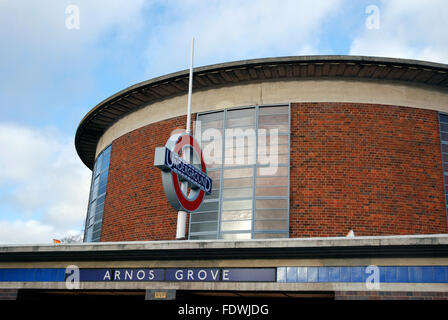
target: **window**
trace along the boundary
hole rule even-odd
[[[196,138],[201,145],[208,172],[213,180],[213,191],[211,195],[207,195],[198,211],[190,215],[189,239],[236,239],[271,238],[287,238],[289,234],[289,149],[289,106],[261,106],[242,108],[199,114],[197,120],[195,131]]]
[[[101,229],[105,198],[110,158],[111,146],[109,146],[97,157],[92,174],[92,178],[89,201],[88,209],[85,227],[84,242],[96,242],[100,240]]]
[[[447,215],[448,217],[448,115],[444,114],[439,114],[440,137],[441,143],[442,160],[443,170],[444,183],[445,197],[445,202]]]

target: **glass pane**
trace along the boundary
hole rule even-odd
[[[224,172],[224,177],[225,179],[232,178],[237,178],[252,177],[253,175],[254,170],[251,166],[247,168],[229,169],[225,169]]]
[[[288,114],[289,112],[289,107],[287,106],[272,106],[270,107],[260,107],[259,110],[259,115],[272,114],[282,114],[280,113]]]
[[[211,211],[218,211],[218,206],[219,202],[218,201],[206,202],[204,201],[201,205],[198,210],[198,212]]]
[[[238,220],[251,219],[252,217],[252,211],[250,210],[242,210],[238,211],[222,211],[222,214],[221,219],[224,220]]]
[[[102,170],[107,170],[109,165],[110,159],[110,149],[106,149],[109,151],[103,156],[102,165]]]
[[[447,153],[448,153],[448,144],[442,144],[442,152]]]
[[[221,230],[224,231],[236,231],[247,230],[251,230],[252,221],[250,220],[245,220],[243,221],[226,221],[222,222],[221,226]]]
[[[448,133],[446,132],[441,132],[441,139],[445,141],[448,141]]]
[[[102,165],[102,163],[103,153],[101,153],[97,158],[95,162],[94,175],[95,176],[100,173]]]
[[[215,232],[214,234],[210,234],[196,235],[190,235],[189,238],[191,240],[212,240],[217,239],[217,235]]]
[[[239,118],[227,119],[227,128],[234,128],[247,127],[254,126],[255,124],[255,119],[252,115],[252,117],[243,117]]]
[[[276,209],[278,210],[272,209],[267,209],[263,210],[259,208],[256,212],[255,217],[257,220],[262,219],[288,219],[288,211],[284,209]]]
[[[227,118],[230,119],[245,117],[248,117],[255,116],[255,108],[251,107],[247,108],[237,109],[232,110],[228,110],[227,114]]]
[[[204,200],[204,201],[207,200],[217,200],[219,199],[220,191],[219,189],[215,190],[212,190],[212,193],[207,195],[207,194],[205,195]],[[213,183],[215,182],[214,180]]]
[[[209,121],[199,120],[202,132],[203,132],[206,130],[211,128],[216,129],[222,129],[224,124],[224,121],[222,120],[217,120]],[[196,123],[197,128],[199,125],[199,123]]]
[[[289,122],[289,118],[288,114],[275,114],[273,115],[260,115],[259,118],[259,125],[270,124],[288,124]]]
[[[263,209],[282,208],[288,208],[288,200],[286,199],[266,199],[264,200],[256,200],[256,208],[259,209]]]
[[[221,112],[216,112],[212,113],[202,114],[198,116],[198,120],[202,121],[203,122],[207,122],[219,120],[223,119],[224,113],[223,111],[219,111]]]
[[[223,136],[223,129],[218,127],[208,127],[210,128],[205,127],[207,128],[202,128],[201,136],[199,137],[196,133],[195,135],[195,139],[199,141],[201,141],[201,146],[202,146],[207,142],[214,142],[218,145],[221,144],[222,146]]]
[[[244,240],[251,239],[251,233],[223,233],[222,235],[221,233],[222,239],[229,240]]]
[[[255,140],[256,133],[255,128],[254,126],[240,126],[236,128],[229,128],[225,130],[225,132],[224,143],[226,147],[228,146],[249,145],[248,139],[249,140],[250,139]]]
[[[190,232],[199,232],[216,231],[217,229],[217,222],[206,222],[202,223],[192,223],[190,227]]]
[[[192,213],[191,216],[191,221],[192,223],[197,222],[212,221],[216,221],[218,220],[218,216],[217,212],[212,212],[210,213]]]
[[[288,222],[287,220],[273,221],[266,220],[266,221],[261,220],[259,221],[255,221],[255,229],[258,230],[277,230],[288,229]]]
[[[282,176],[287,177],[289,172],[289,167],[283,166],[282,167],[278,167],[275,175],[278,177]],[[265,167],[258,167],[257,170],[257,176],[261,176],[264,174],[262,174],[264,170],[260,169]],[[258,180],[258,177],[257,178]]]
[[[257,187],[260,186],[287,186],[288,184],[288,177],[282,177],[284,176],[279,177],[275,176],[272,177],[265,176],[261,177],[257,177],[256,179],[256,183]],[[277,171],[279,169],[278,167]]]
[[[255,233],[254,236],[255,239],[267,239],[284,238],[288,238],[288,233]]]
[[[448,132],[448,124],[446,123],[440,123],[440,130],[443,131]]]
[[[253,178],[251,177],[247,178],[245,178],[225,179],[223,184],[224,186],[224,188],[228,188],[245,187],[252,187],[253,183]]]
[[[265,130],[267,134],[268,133],[272,133],[271,134],[275,132],[274,130],[278,130],[278,133],[288,133],[289,131],[289,125],[287,124],[260,124],[259,126],[259,130]]]
[[[255,155],[253,154],[251,155],[227,157],[224,160],[225,167],[238,166],[255,165]]]
[[[263,131],[259,132],[258,137],[259,145],[260,143],[264,143],[267,145],[275,144],[282,145],[288,145],[289,143],[289,139],[288,135],[282,134],[276,134],[270,135],[268,131],[266,135],[266,131]]]
[[[237,156],[250,155],[254,156],[255,154],[255,145],[254,145],[251,147],[250,147],[246,145],[245,146],[231,147],[226,147],[225,152],[225,157],[233,157]]]
[[[265,165],[270,163],[275,164],[275,163],[280,164],[288,164],[289,162],[289,154],[279,154],[276,156],[271,157],[270,155],[266,156],[260,156],[257,161],[257,164],[261,165]]]
[[[288,196],[288,187],[258,187],[256,190],[256,196]]]
[[[289,146],[287,145],[270,145],[260,144],[259,142],[258,149],[258,155],[265,155],[269,156],[274,154],[274,152],[277,154],[289,154]]]
[[[241,200],[231,201],[229,200],[223,201],[222,208],[222,210],[233,210],[248,209],[252,209],[252,199],[248,199],[250,200]]]
[[[226,198],[235,198],[248,197],[252,197],[253,195],[253,189],[251,188],[237,188],[235,189],[224,189],[223,192],[223,197]]]

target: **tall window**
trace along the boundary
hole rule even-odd
[[[448,217],[448,115],[444,114],[439,114],[440,136],[441,142],[442,160],[443,166],[444,182],[445,198],[445,202],[447,215]]]
[[[198,115],[195,133],[197,140],[200,141],[209,175],[213,180],[213,190],[211,195],[207,195],[199,211],[190,215],[189,239],[242,239],[265,238],[286,238],[289,234],[289,106],[261,106],[226,110]]]
[[[93,170],[89,201],[87,217],[85,227],[84,242],[96,242],[100,240],[101,229],[105,198],[110,158],[111,146],[108,146],[97,158]]]

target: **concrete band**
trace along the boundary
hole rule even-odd
[[[413,283],[409,284],[405,283],[380,283],[380,290],[369,290],[364,283],[334,283],[329,282],[325,283],[280,283],[276,282],[270,283],[261,283],[247,282],[243,283],[231,282],[226,283],[206,282],[153,282],[149,283],[139,282],[81,282],[79,289],[83,290],[126,290],[165,289],[188,290],[232,291],[388,291],[431,292],[448,292],[448,284],[444,283]],[[65,282],[4,282],[0,284],[0,288],[27,289],[58,289],[67,290]]]
[[[294,102],[336,102],[382,104],[417,108],[448,112],[448,91],[442,88],[421,84],[415,84],[386,81],[360,80],[322,80],[290,80],[249,83],[208,89],[194,92],[192,100],[192,112],[196,113],[243,106],[289,103]],[[127,133],[152,123],[184,115],[186,114],[187,94],[167,98],[157,102],[151,103],[123,117],[109,127],[98,141],[95,157],[114,140]]]

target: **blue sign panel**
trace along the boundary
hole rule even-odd
[[[163,281],[164,277],[164,269],[148,269],[128,268],[126,269],[80,269],[80,281]]]
[[[199,281],[208,282],[276,282],[276,268],[224,268],[220,269],[216,268],[176,268],[154,269],[122,268],[120,269],[80,269],[80,281],[91,281],[95,282],[102,281],[162,281],[185,282]]]
[[[369,277],[373,274],[367,266],[355,266],[325,267],[321,266],[317,267],[277,267],[277,282],[295,283],[300,282],[306,283],[317,282],[336,282],[359,283],[369,281]],[[448,266],[378,266],[379,283],[448,283]]]
[[[209,269],[191,268],[189,269],[166,269],[165,277],[165,281],[220,281],[221,275],[221,269]]]
[[[123,281],[161,281],[184,282],[200,281],[209,282],[288,282],[292,283],[301,282],[307,283],[316,282],[344,282],[349,283],[358,282],[366,282],[371,274],[367,266],[363,267],[355,266],[313,267],[302,266],[298,267],[256,268],[125,268],[93,268],[79,269],[79,281],[84,282]],[[448,283],[448,266],[378,266],[379,282],[384,283]],[[64,282],[72,273],[63,268],[0,268],[0,282]]]
[[[238,282],[242,281],[247,282],[276,282],[276,272],[275,268],[263,268],[257,269],[249,268],[251,269],[245,268],[233,268],[229,269],[222,269],[222,281]]]

